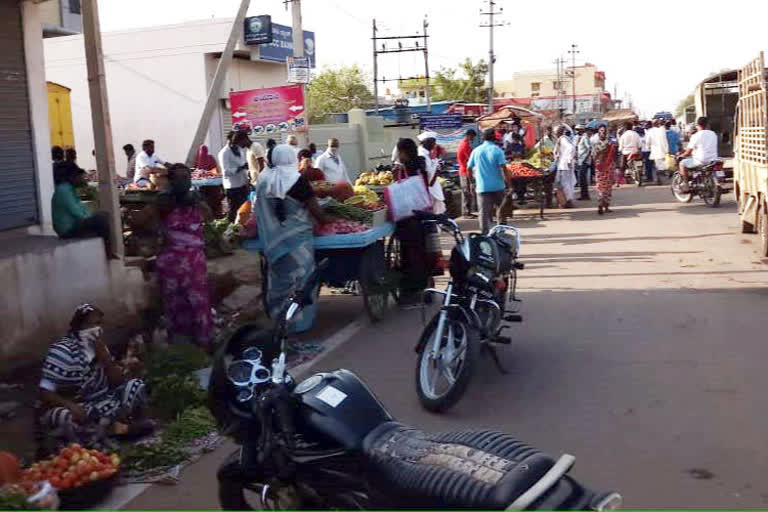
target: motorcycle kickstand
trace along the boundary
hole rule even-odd
[[[506,375],[509,373],[504,367],[501,362],[497,351],[495,346],[490,343],[485,343],[484,346],[485,350],[489,353],[498,370],[501,374]]]

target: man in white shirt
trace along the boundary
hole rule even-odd
[[[328,142],[328,148],[317,160],[317,168],[323,172],[326,180],[331,183],[338,183],[342,182],[351,183],[346,167],[340,156],[339,148],[340,144],[338,139],[332,137]]]
[[[229,143],[218,153],[218,159],[222,173],[223,185],[226,194],[229,211],[228,216],[230,222],[234,222],[240,206],[248,200],[249,186],[248,165],[246,155],[246,149],[251,145],[248,135],[244,132],[237,132],[228,136]]]
[[[621,165],[621,172],[625,172],[626,170],[629,157],[636,154],[641,156],[642,148],[642,140],[638,133],[633,129],[633,125],[630,121],[624,124],[625,130],[619,140],[619,151],[622,156]]]
[[[576,159],[576,147],[569,137],[566,133],[566,128],[562,125],[557,128],[556,134],[558,138],[556,150],[557,160],[557,172],[555,180],[555,186],[558,190],[558,200],[560,208],[573,208],[573,200],[575,195],[576,177],[574,170]]]
[[[646,137],[650,153],[649,157],[653,164],[656,174],[656,183],[660,185],[661,181],[660,171],[666,170],[666,157],[669,152],[669,143],[667,138],[666,129],[661,119],[657,119],[653,121],[655,126],[646,132]]]
[[[680,163],[679,168],[684,183],[687,184],[688,180],[688,170],[691,169],[704,166],[718,159],[718,138],[714,131],[708,130],[708,118],[702,117],[697,120],[697,126],[698,130],[691,136],[687,149],[681,155],[683,159]]]
[[[139,187],[149,187],[150,183],[149,178],[151,174],[159,172],[165,167],[171,166],[155,153],[155,145],[154,141],[149,139],[142,142],[142,150],[136,158],[134,181]]]
[[[438,160],[431,157],[432,150],[437,145],[436,140],[437,134],[434,132],[424,132],[417,137],[421,143],[418,149],[418,155],[423,157],[426,162],[426,171],[430,186],[428,188],[433,200],[433,212],[437,214],[444,213],[446,209],[445,204],[445,200],[442,186],[437,179]]]

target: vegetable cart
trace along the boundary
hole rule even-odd
[[[213,212],[215,217],[222,217],[223,213],[222,202],[224,198],[223,181],[221,177],[210,177],[203,179],[192,179],[192,185],[198,189],[201,195]]]
[[[382,321],[388,309],[390,294],[394,295],[395,282],[391,265],[386,256],[384,240],[394,234],[394,225],[388,222],[359,233],[315,236],[315,258],[318,262],[328,257],[330,265],[320,274],[320,283],[335,288],[341,288],[352,282],[358,282],[366,311],[373,322]],[[247,250],[261,253],[262,246],[258,238],[244,241],[242,247]],[[268,288],[268,271],[266,258],[261,257],[261,266],[264,297]]]
[[[549,176],[542,170],[537,169],[527,164],[514,162],[506,165],[505,170],[511,183],[509,194],[507,199],[510,203],[509,217],[512,218],[514,210],[514,202],[511,198],[517,183],[525,186],[526,190],[531,190],[535,201],[539,202],[539,217],[544,220],[544,210],[546,203],[546,186]]]

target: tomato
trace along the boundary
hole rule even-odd
[[[82,447],[80,444],[76,443],[72,443],[72,444],[68,446],[73,449],[78,450],[82,449]]]
[[[71,455],[70,459],[69,459],[71,463],[77,463],[80,459],[80,455],[76,452]]]
[[[61,479],[62,489],[67,489],[71,487],[72,487],[72,479],[69,477],[65,477]]]
[[[55,476],[51,478],[50,482],[52,486],[58,489],[62,488],[62,479],[57,476]]]
[[[72,456],[73,452],[72,448],[66,447],[65,448],[61,450],[60,455],[62,457],[68,459]]]
[[[56,461],[56,467],[62,470],[63,470],[69,467],[70,461],[65,458],[61,458]]]
[[[117,454],[113,454],[110,459],[112,466],[117,467],[120,465],[120,458]]]

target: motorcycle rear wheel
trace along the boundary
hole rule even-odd
[[[454,406],[465,392],[471,379],[474,366],[479,357],[480,345],[478,333],[465,322],[451,319],[447,319],[444,327],[439,356],[445,356],[447,344],[452,343],[457,354],[454,359],[446,364],[440,359],[431,358],[433,339],[438,324],[439,314],[427,325],[422,335],[422,340],[426,339],[418,354],[415,376],[417,393],[421,404],[427,410],[431,412],[442,412]],[[447,384],[447,389],[438,388],[438,377],[442,377]]]
[[[683,203],[690,203],[693,198],[693,193],[689,188],[689,192],[683,192],[679,189],[682,185],[682,177],[678,171],[673,175],[671,187],[673,194],[677,200]]]
[[[722,191],[712,175],[706,175],[703,180],[701,196],[707,206],[714,208],[719,206],[721,199]]]

